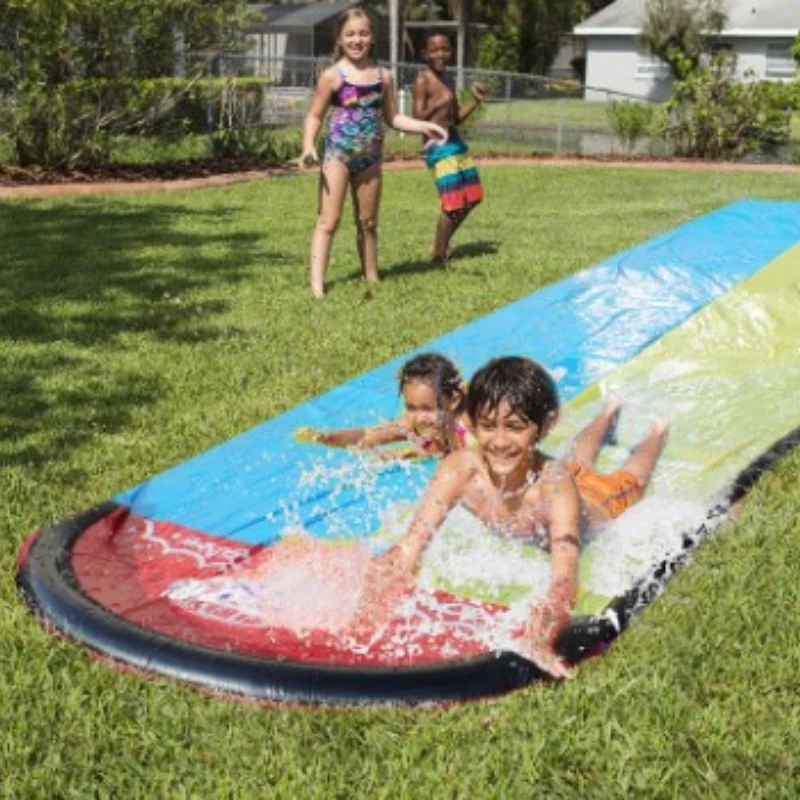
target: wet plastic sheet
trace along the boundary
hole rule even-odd
[[[28,543],[20,557],[20,585],[32,606],[61,631],[114,658],[136,666],[251,697],[306,702],[420,702],[462,699],[505,691],[537,678],[535,667],[514,655],[521,599],[547,571],[546,558],[529,546],[493,555],[492,546],[510,547],[453,514],[427,555],[419,592],[388,626],[367,641],[341,641],[321,629],[299,636],[286,622],[309,610],[282,603],[281,590],[317,574],[299,549],[292,570],[270,562],[273,541],[288,530],[301,529],[323,538],[371,537],[390,514],[402,514],[428,477],[431,464],[390,464],[379,467],[354,455],[296,443],[290,436],[298,426],[336,427],[372,422],[397,413],[395,373],[408,354],[139,485],[107,504],[47,530]],[[558,449],[597,408],[604,394],[615,392],[626,402],[617,448],[608,448],[606,467],[615,467],[655,413],[672,419],[672,435],[649,496],[588,546],[582,562],[583,612],[594,612],[641,580],[655,562],[684,547],[686,526],[697,524],[745,466],[800,422],[794,395],[798,377],[800,246],[800,203],[747,203],[730,206],[543,290],[421,348],[443,352],[458,361],[467,375],[488,358],[501,354],[527,354],[549,366],[569,404],[551,449]],[[328,586],[333,596],[363,567],[370,555],[363,547]],[[335,549],[319,563],[320,575],[342,555]],[[346,616],[347,609],[324,608],[326,597],[318,596],[325,615]],[[286,625],[270,625],[270,614]]]
[[[565,401],[583,390],[800,240],[800,203],[742,201],[692,221],[458,329],[420,348],[417,352],[436,350],[453,358],[467,376],[489,358],[503,354],[526,354],[550,368]],[[369,535],[379,527],[384,510],[397,501],[415,499],[430,474],[431,465],[387,465],[379,471],[345,453],[295,442],[291,434],[299,427],[309,425],[323,429],[373,423],[398,413],[396,373],[410,352],[136,486],[114,498],[142,517],[168,522],[249,544],[268,544],[287,529],[300,528],[315,535],[332,538]]]

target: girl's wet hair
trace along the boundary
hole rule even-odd
[[[450,409],[453,399],[459,400],[455,413],[459,413],[463,410],[464,400],[464,381],[457,367],[447,358],[437,353],[429,353],[416,356],[405,363],[401,369],[398,378],[400,394],[408,382],[415,380],[423,381],[431,386],[436,393],[437,405],[441,410]]]
[[[339,42],[342,32],[346,24],[352,19],[361,18],[366,19],[369,25],[373,40],[370,50],[369,55],[372,56],[375,44],[376,29],[374,20],[369,10],[361,6],[354,6],[343,11],[337,18],[335,28],[335,42],[333,58],[337,62],[344,54],[343,50]]]
[[[524,357],[503,357],[492,359],[475,374],[469,384],[466,401],[466,412],[474,424],[481,414],[495,412],[503,401],[507,403],[512,413],[533,424],[542,432],[558,411],[560,403],[555,383],[545,369],[535,361]]]

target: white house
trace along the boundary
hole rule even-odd
[[[574,30],[575,35],[585,38],[587,59],[585,95],[587,99],[613,99],[613,93],[656,100],[666,99],[670,94],[669,70],[664,63],[651,55],[641,41],[640,32],[647,0],[617,0],[609,6],[579,24]],[[727,21],[718,46],[734,53],[739,75],[751,70],[758,79],[789,80],[795,75],[796,66],[790,55],[790,48],[800,28],[800,0],[727,0],[724,7],[727,15]]]

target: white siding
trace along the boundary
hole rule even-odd
[[[658,70],[651,69],[652,63],[651,58],[641,45],[637,36],[590,36],[587,42],[587,50],[586,99],[599,100],[613,99],[608,92],[655,100],[667,99],[670,93],[670,80],[658,77]]]
[[[648,55],[637,36],[604,36],[587,36],[587,50],[586,99],[595,100],[613,99],[612,92],[655,100],[666,100],[670,94],[671,81],[666,77],[660,76],[657,62]],[[756,79],[791,80],[790,74],[780,75],[792,63],[781,57],[791,44],[790,39],[752,37],[731,39],[725,42],[736,56],[737,73],[740,77],[750,70]]]

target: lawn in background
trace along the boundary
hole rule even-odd
[[[426,259],[437,211],[433,187],[425,171],[387,172],[381,218],[381,285],[368,295],[359,279],[351,215],[345,214],[335,245],[327,299],[313,303],[306,287],[308,245],[316,207],[316,183],[312,177],[278,178],[195,192],[2,203],[0,275],[0,463],[0,608],[0,797],[526,798],[531,797],[795,797],[800,791],[800,638],[795,625],[800,567],[800,454],[794,454],[756,486],[740,520],[718,531],[605,656],[584,665],[573,683],[536,686],[496,699],[444,709],[276,710],[229,702],[171,681],[118,672],[41,629],[16,595],[13,582],[17,552],[27,534],[52,521],[74,514],[340,383],[553,281],[729,202],[746,197],[800,199],[795,176],[495,166],[482,169],[487,200],[459,233],[452,270],[432,269]]]

